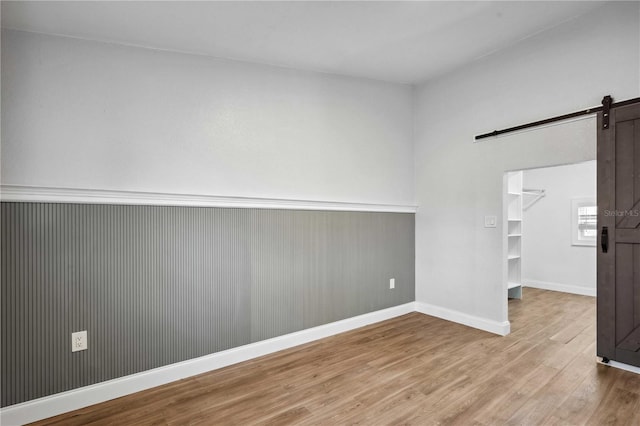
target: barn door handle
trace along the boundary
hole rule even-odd
[[[608,227],[604,226],[603,225],[601,236],[601,244],[603,254],[608,252],[609,241],[608,234]]]

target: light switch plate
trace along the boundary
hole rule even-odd
[[[497,217],[495,216],[485,216],[484,220],[484,224],[485,228],[496,228],[497,224]]]

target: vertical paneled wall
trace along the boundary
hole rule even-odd
[[[379,213],[139,206],[32,203],[1,203],[2,407],[157,367],[415,300],[414,289],[414,215],[405,213]],[[71,332],[88,330],[88,351],[71,353]],[[388,278],[396,278],[396,289],[389,290]]]

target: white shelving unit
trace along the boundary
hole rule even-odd
[[[507,268],[506,275],[508,294],[508,298],[522,299],[521,262],[522,238],[523,184],[523,171],[507,173],[506,216],[507,220],[506,233],[506,246]]]

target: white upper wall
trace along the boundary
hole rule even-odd
[[[596,295],[596,246],[572,246],[572,236],[575,231],[572,226],[572,198],[596,198],[596,161],[582,163],[555,167],[531,169],[523,171],[523,184],[524,188],[545,189],[546,195],[523,212],[522,259],[522,282],[526,285],[559,288],[567,285],[566,289]],[[534,198],[525,195],[524,199],[525,205]]]
[[[506,288],[503,283],[502,219],[496,229],[483,228],[484,215],[502,216],[503,175],[504,171],[571,163],[595,159],[595,120],[586,120],[474,143],[474,135],[494,130],[598,105],[604,95],[611,94],[619,101],[640,96],[640,2],[609,4],[552,30],[540,34],[499,53],[483,59],[470,66],[419,87],[416,98],[415,131],[416,198],[419,208],[416,219],[416,300],[483,318],[500,322],[507,320]]]
[[[7,30],[2,33],[2,184],[81,188],[393,204],[414,204],[414,185],[412,129],[412,88],[408,86],[215,59],[206,57]]]

